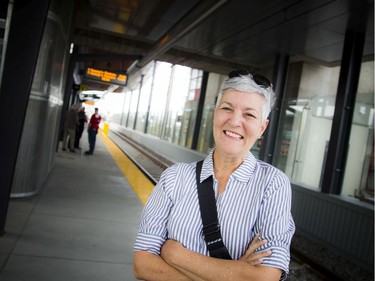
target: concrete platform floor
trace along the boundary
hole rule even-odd
[[[36,196],[25,198],[11,199],[8,211],[5,236],[0,237],[0,281],[28,281],[32,280],[43,281],[80,281],[84,280],[97,281],[109,280],[118,281],[135,280],[132,271],[132,250],[143,205],[133,190],[106,148],[102,139],[98,136],[96,149],[94,155],[84,155],[83,150],[75,153],[61,151],[57,153],[54,166],[40,191]],[[87,142],[83,135],[83,143]]]

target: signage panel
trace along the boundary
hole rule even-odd
[[[104,70],[101,70],[93,68],[87,68],[87,70],[85,74],[85,77],[90,79],[107,83],[114,84],[122,86],[126,86],[127,84],[128,77],[126,73],[112,72]]]

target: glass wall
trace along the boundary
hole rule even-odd
[[[149,134],[182,146],[191,147],[196,118],[197,110],[201,87],[203,71],[186,67],[158,61],[149,64],[143,71],[143,76],[133,86],[133,90],[123,93],[121,99],[113,94],[106,94],[106,102],[110,104],[110,111],[112,113],[110,121],[124,126],[130,129],[134,128],[138,131]],[[122,107],[122,114],[117,112],[117,105]]]
[[[280,120],[279,133],[277,137],[274,165],[284,171],[290,178],[292,182],[314,189],[320,189],[320,183],[324,166],[324,162],[330,136],[333,117],[340,67],[328,67],[307,63],[298,63],[290,65],[286,90],[282,105]]]
[[[168,98],[170,90],[169,84],[170,85],[172,69],[172,65],[169,63],[155,62],[155,66],[153,86],[151,90],[152,94],[148,123],[148,130],[146,132],[159,138],[162,134],[162,130],[163,128],[165,115],[167,114],[168,102]]]
[[[97,105],[103,116],[106,115],[106,119],[116,123],[121,124],[122,123],[123,113],[124,103],[125,97],[124,93],[122,93],[113,92],[105,95],[105,99],[104,102],[100,102],[100,99],[97,103]]]
[[[203,153],[207,154],[214,148],[213,129],[213,118],[216,101],[220,86],[225,76],[217,74],[211,73],[209,75],[205,99],[200,128],[200,132],[197,150]]]
[[[127,127],[128,119],[130,111],[130,109],[132,93],[131,91],[126,91],[124,94],[124,102],[122,115],[121,120],[119,124],[125,127]]]
[[[140,85],[138,85],[138,87],[134,90],[131,93],[130,104],[128,117],[126,127],[132,129],[134,128],[135,121],[137,108],[138,101],[139,95],[139,91]]]
[[[374,192],[374,61],[362,62],[358,88],[351,129],[351,134],[349,142],[349,150],[345,170],[345,174],[341,194],[344,195],[355,196],[365,200],[373,200]]]
[[[286,173],[294,184],[311,189],[320,190],[335,109],[335,102],[340,70],[340,66],[329,67],[310,63],[290,63],[284,97],[282,102],[280,119],[275,149],[274,165]],[[108,95],[111,100],[111,121],[132,129],[136,126],[136,130],[149,134],[175,144],[189,148],[192,142],[202,81],[203,71],[162,62],[153,62],[144,75],[134,90],[123,93]],[[362,66],[355,109],[353,118],[346,171],[342,189],[342,195],[359,197],[372,200],[374,191],[373,173],[374,147],[374,65],[373,61],[365,61]],[[209,73],[199,133],[197,150],[207,155],[214,147],[212,128],[214,111],[219,88],[225,76],[213,73]],[[251,152],[257,157],[263,141],[258,140]]]
[[[179,145],[184,146],[190,148],[192,144],[196,119],[198,105],[200,93],[201,91],[203,71],[195,69],[191,69],[191,75],[187,99],[184,106],[181,123],[181,131],[179,135],[178,142]]]
[[[161,136],[161,138],[175,144],[179,143],[178,142],[181,131],[181,124],[184,106],[187,99],[189,87],[190,76],[191,72],[191,68],[177,65],[174,65],[172,69],[168,95],[167,98],[167,105],[165,108],[165,114],[163,122],[163,126]]]
[[[153,72],[153,67],[150,67],[146,74],[142,77],[141,82],[141,87],[140,91],[139,100],[137,104],[137,111],[136,130],[141,132],[144,133],[145,131],[146,122],[151,95],[152,84],[154,79]]]

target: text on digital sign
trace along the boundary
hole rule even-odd
[[[117,85],[126,86],[128,77],[127,74],[123,73],[118,73],[102,70],[92,68],[88,68],[86,72],[86,77],[92,79],[108,83],[117,84]]]

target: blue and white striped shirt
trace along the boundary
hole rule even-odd
[[[282,279],[286,278],[288,272],[290,257],[290,244],[295,228],[291,213],[291,189],[289,180],[286,175],[274,167],[264,162],[258,160],[249,152],[244,162],[231,175],[223,193],[218,197],[218,181],[213,177],[214,187],[217,203],[218,218],[224,243],[233,259],[237,260],[244,254],[256,233],[261,233],[261,237],[269,241],[261,250],[268,248],[272,251],[272,255],[263,259],[262,265],[283,269]],[[155,187],[143,211],[138,234],[133,251],[140,251],[144,250],[159,255],[161,247],[167,239],[173,239],[183,244],[186,248],[204,255],[209,255],[203,235],[196,181],[196,163],[178,163],[164,171],[159,182]],[[204,160],[200,178],[201,182],[213,174],[213,150]]]

